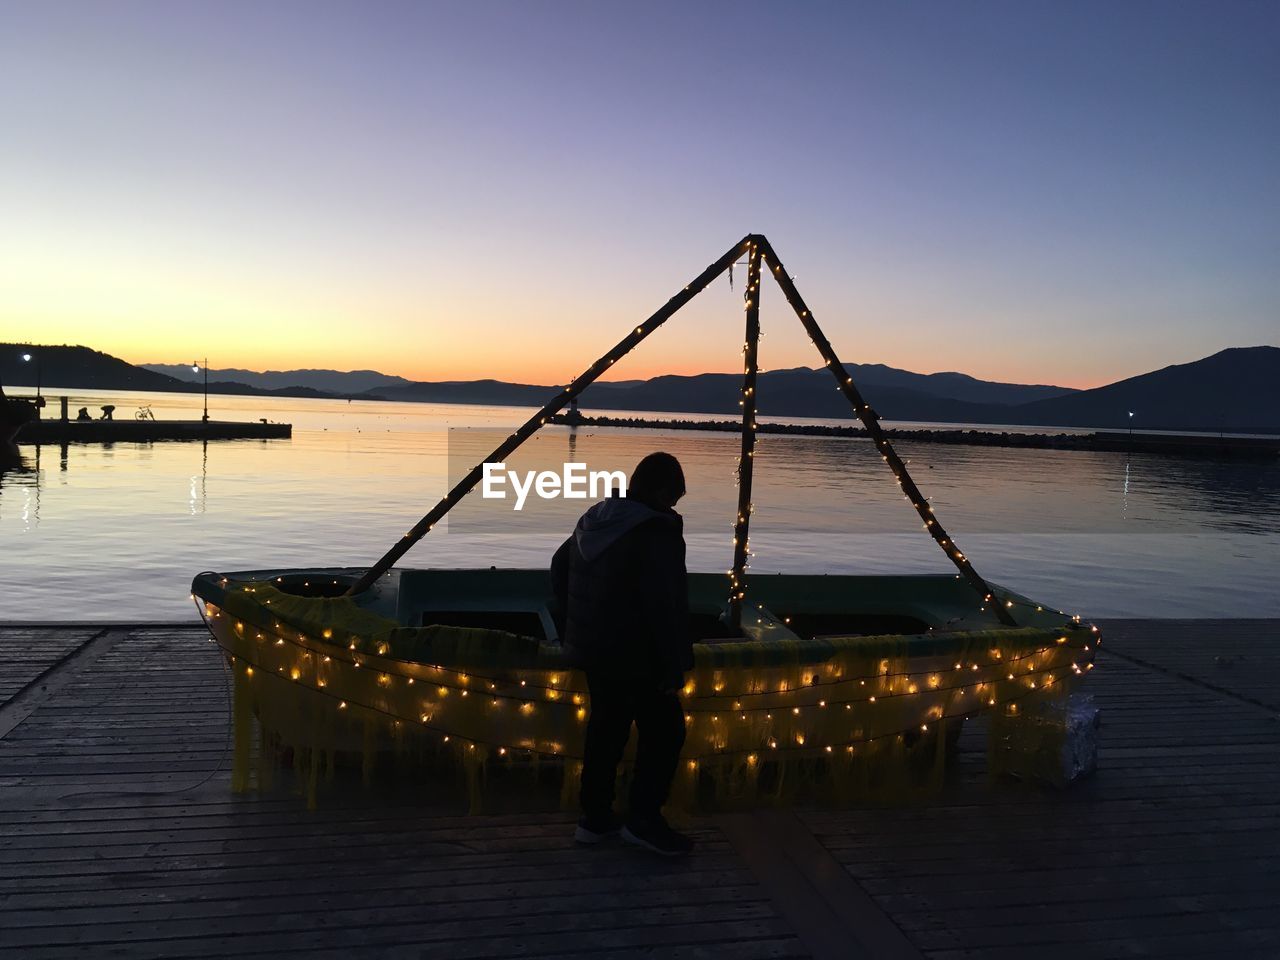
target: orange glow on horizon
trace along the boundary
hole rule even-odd
[[[211,369],[241,368],[256,371],[304,369],[371,370],[416,381],[493,380],[550,386],[568,383],[617,342],[647,310],[616,305],[596,316],[576,304],[559,311],[547,306],[520,312],[503,302],[490,303],[482,313],[436,304],[436,317],[422,317],[420,307],[377,303],[357,309],[346,301],[292,303],[283,298],[224,297],[195,298],[175,280],[157,295],[111,296],[111,289],[57,291],[50,287],[0,295],[0,340],[83,345],[134,363],[189,363],[193,357],[208,358]],[[1024,343],[1002,348],[948,330],[947,337],[915,337],[906,323],[883,323],[865,332],[851,331],[837,309],[822,324],[845,363],[878,363],[922,374],[955,371],[984,380],[1088,389],[1147,372],[1165,364],[1135,353],[1110,355],[1100,360],[1085,342],[1065,345],[1052,339],[1032,350]],[[727,286],[708,292],[615,366],[603,380],[649,379],[658,376],[740,372],[740,313]],[[761,352],[763,370],[820,366],[819,357],[794,319],[780,312],[776,301],[765,305],[766,328]],[[468,316],[464,334],[452,325],[452,316]]]
[[[525,356],[520,360],[469,355],[433,363],[408,360],[402,354],[372,355],[360,359],[349,354],[337,353],[327,343],[318,349],[298,351],[265,350],[258,352],[231,349],[209,357],[213,370],[235,368],[257,371],[319,368],[343,371],[368,369],[419,382],[461,381],[491,379],[514,383],[554,386],[568,383],[564,360]],[[1148,372],[1144,369],[1073,380],[1045,372],[1040,375],[1005,369],[988,372],[973,366],[928,368],[909,359],[891,360],[849,360],[845,362],[879,363],[920,374],[957,371],[983,380],[1029,384],[1047,384],[1083,390],[1106,385],[1116,380]],[[721,357],[636,357],[601,378],[601,382],[644,380],[666,375],[691,376],[708,373],[737,374],[732,361]],[[186,362],[182,347],[166,350],[153,347],[112,349],[102,344],[84,344],[134,364]],[[820,363],[798,356],[792,361],[766,370],[804,366],[819,369]],[[575,360],[578,374],[597,357],[584,354]],[[203,358],[205,347],[186,347],[187,354],[195,349]]]
[[[423,274],[417,264],[374,259],[352,268],[348,260],[307,251],[301,241],[269,260],[268,251],[177,243],[145,222],[122,234],[115,220],[61,222],[32,214],[19,242],[3,247],[8,282],[0,292],[0,339],[87,345],[133,363],[183,363],[207,357],[212,368],[373,370],[417,381],[492,379],[542,385],[569,383],[690,277],[686,262],[656,264],[640,278],[613,263],[593,262],[588,250],[582,281],[565,293],[545,278],[551,263],[516,261],[495,277],[486,259],[457,259]],[[1154,346],[1137,323],[1104,349],[1068,322],[1073,313],[1064,305],[991,308],[945,297],[940,305],[912,296],[907,277],[851,292],[818,263],[812,284],[801,283],[825,331],[846,363],[880,363],[918,373],[955,371],[988,381],[1090,388],[1212,353],[1166,341]],[[639,349],[609,372],[608,380],[740,371],[741,290],[719,278]],[[819,358],[776,290],[768,287],[762,305],[762,370],[819,366]],[[1025,312],[1040,317],[1035,337],[1016,335],[1020,328],[1009,319]]]
[[[135,336],[106,326],[39,324],[34,331],[39,337],[23,336],[7,322],[0,339],[31,343],[83,345],[134,364],[181,363],[207,356],[212,370],[235,368],[257,371],[305,369],[372,370],[416,381],[500,380],[507,382],[553,386],[568,383],[616,341],[609,339],[566,336],[565,341],[495,342],[492,336],[470,349],[455,341],[448,352],[426,344],[407,350],[368,339],[347,339],[348,333],[277,337],[226,343],[184,331],[166,331],[163,337],[146,328]],[[1057,357],[1045,357],[1033,365],[1025,355],[999,365],[989,350],[964,361],[955,350],[920,351],[918,356],[855,355],[831,336],[846,363],[880,363],[916,373],[959,372],[984,380],[1088,389],[1147,372],[1151,368],[1098,370],[1072,377],[1062,376],[1063,366]],[[665,375],[690,376],[707,373],[737,373],[733,344],[718,349],[701,342],[685,351],[677,332],[668,329],[619,363],[602,381],[642,380]],[[821,366],[808,343],[791,345],[784,355],[773,354],[773,363],[761,365],[766,370]],[[933,353],[946,354],[940,363]]]
[[[570,382],[670,293],[669,283],[647,280],[643,289],[581,291],[559,303],[550,303],[547,287],[533,291],[527,304],[508,289],[493,290],[479,274],[452,277],[430,292],[336,284],[326,288],[323,273],[300,280],[242,266],[225,276],[188,269],[166,270],[148,258],[103,254],[103,247],[81,252],[73,284],[66,283],[57,258],[17,249],[14,276],[22,279],[0,294],[0,339],[89,346],[133,363],[182,363],[207,356],[212,369],[284,370],[310,368],[372,370],[417,381],[493,379],[551,386]],[[1134,354],[1114,352],[1102,364],[1087,342],[1052,336],[1031,348],[1023,341],[1000,347],[967,333],[960,314],[930,336],[916,333],[912,316],[893,304],[851,308],[837,300],[825,305],[819,319],[844,361],[882,364],[918,373],[957,371],[983,380],[1087,388],[1113,382],[1164,365]],[[741,290],[719,280],[609,373],[608,381],[739,370]],[[762,369],[818,367],[818,355],[773,289],[763,304]]]

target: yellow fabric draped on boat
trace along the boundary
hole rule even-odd
[[[965,717],[990,709],[1012,717],[1030,701],[1063,696],[1093,661],[1089,628],[1074,625],[917,636],[795,638],[762,609],[749,639],[694,645],[695,664],[683,693],[689,731],[673,799],[684,806],[727,807],[804,798],[837,801],[865,797],[900,797],[941,782],[947,746]],[[360,753],[368,774],[382,752],[458,761],[467,773],[476,805],[485,765],[555,758],[563,765],[567,799],[576,779],[589,703],[584,676],[570,668],[559,648],[502,631],[444,626],[405,628],[344,598],[297,597],[262,582],[229,586],[221,608],[205,602],[205,613],[234,670],[237,729],[234,786],[250,786],[248,723],[255,716],[267,738],[292,750],[313,799],[321,767],[332,772],[336,753]]]

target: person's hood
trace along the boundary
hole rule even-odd
[[[672,522],[679,522],[678,515],[671,511],[656,510],[639,501],[622,497],[616,497],[604,500],[587,510],[579,520],[574,531],[575,540],[582,557],[590,563],[628,532],[643,523],[656,518],[663,518]]]

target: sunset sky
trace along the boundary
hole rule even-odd
[[[1090,386],[1235,346],[1275,343],[1280,315],[1280,5],[1271,2],[975,3],[122,3],[0,3],[0,340],[83,343],[139,363],[209,358],[210,366],[372,368],[417,379],[492,378],[547,383],[569,379],[747,232],[767,233],[844,359],[930,371],[955,369],[991,379]],[[723,280],[613,375],[622,378],[737,368],[742,275],[731,292]],[[776,289],[764,289],[762,363],[768,368],[817,363]]]

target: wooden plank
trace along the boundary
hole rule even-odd
[[[791,921],[804,945],[817,960],[896,960],[916,960],[923,955],[789,811],[762,811],[746,814],[733,814],[719,818],[720,827],[752,870],[761,878],[779,912]]]
[[[636,889],[633,885],[603,892],[578,890],[566,896],[483,897],[470,888],[454,889],[455,897],[419,898],[413,889],[372,893],[356,891],[327,898],[294,898],[283,903],[273,898],[241,904],[248,909],[228,909],[226,905],[186,904],[184,910],[165,905],[149,910],[134,907],[123,917],[119,911],[101,911],[92,919],[30,924],[24,919],[5,933],[8,946],[21,949],[52,945],[97,944],[186,938],[195,927],[205,937],[285,936],[291,933],[308,934],[318,927],[357,926],[385,927],[401,923],[430,924],[436,936],[467,936],[466,927],[482,927],[498,921],[505,923],[573,922],[569,918],[617,919],[621,923],[692,922],[719,919],[751,919],[769,915],[769,908],[754,883],[705,889],[658,888]],[[596,925],[581,923],[584,930]]]
[[[1280,620],[1236,620],[1160,621],[1117,620],[1105,622],[1105,648],[1138,664],[1164,671],[1207,687],[1276,710],[1280,710]]]
[[[15,928],[121,919],[125,907],[133,920],[160,919],[176,915],[270,912],[342,903],[351,907],[361,898],[389,898],[392,902],[407,890],[420,903],[445,903],[460,899],[474,901],[545,897],[571,898],[583,892],[583,879],[590,878],[590,894],[626,894],[637,872],[614,876],[598,876],[589,864],[570,863],[549,870],[545,864],[517,863],[512,867],[445,869],[424,867],[420,861],[388,865],[359,876],[350,872],[316,871],[310,876],[293,873],[286,885],[256,876],[263,885],[261,893],[246,904],[243,882],[229,878],[201,882],[198,893],[181,884],[142,887],[102,886],[81,891],[70,906],[65,891],[26,890],[4,896],[0,910],[15,912],[5,920]],[[752,875],[730,854],[700,858],[693,870],[661,873],[661,889],[689,891],[695,901],[702,891],[718,888],[741,889],[743,899],[758,899]]]
[[[324,923],[310,917],[305,925],[281,916],[279,929],[208,935],[203,923],[190,925],[186,936],[152,936],[149,928],[120,929],[99,940],[81,943],[56,942],[24,949],[24,956],[35,958],[83,957],[86,945],[104,951],[126,943],[133,952],[175,958],[240,956],[251,951],[268,954],[326,948],[413,943],[422,957],[536,956],[540,954],[619,949],[647,945],[657,949],[666,945],[790,935],[789,928],[755,902],[733,905],[625,909],[529,916],[493,915],[480,922],[470,919],[417,919],[418,910],[374,911],[356,919],[339,914]]]
[[[200,630],[127,630],[86,669],[68,678],[0,742],[0,940],[24,956],[277,956],[340,949],[344,956],[532,956],[567,952],[621,957],[658,952],[670,956],[799,957],[807,955],[787,921],[775,915],[766,892],[712,825],[695,824],[699,856],[675,864],[623,846],[583,850],[572,843],[573,818],[555,809],[491,817],[458,816],[465,804],[449,784],[445,801],[416,786],[393,790],[386,796],[340,785],[313,814],[289,792],[230,797],[224,759],[229,710],[222,659]]]
[[[0,628],[0,708],[4,707],[25,690],[40,683],[42,679],[91,639],[102,632],[101,627],[83,627],[79,628]],[[0,738],[4,733],[4,714],[0,709]]]
[[[379,876],[418,876],[424,885],[475,884],[532,880],[578,880],[588,887],[594,877],[612,877],[614,871],[625,866],[625,875],[638,882],[664,883],[673,869],[660,869],[642,859],[614,860],[612,854],[586,860],[583,851],[567,847],[551,851],[533,851],[499,856],[467,854],[425,858],[416,852],[396,858],[341,858],[330,861],[270,861],[245,867],[226,865],[214,857],[174,864],[155,863],[152,870],[69,873],[63,876],[32,878],[29,883],[7,882],[2,892],[6,904],[16,896],[31,894],[59,894],[104,889],[104,878],[109,879],[112,890],[130,890],[134,895],[191,898],[226,896],[226,884],[238,886],[241,899],[247,895],[246,884],[281,885],[289,889],[296,880],[321,874],[355,884],[377,886]],[[707,869],[741,869],[741,862],[727,846],[700,857]]]

